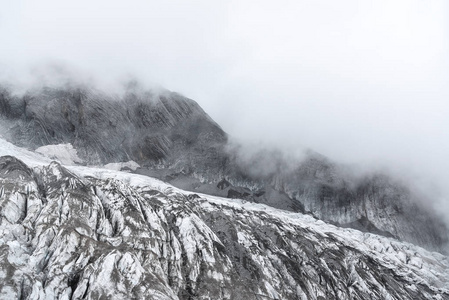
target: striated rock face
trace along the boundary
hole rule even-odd
[[[148,163],[152,165],[167,162],[174,163],[176,157],[198,152],[202,148],[206,153],[213,152],[216,147],[226,143],[227,136],[216,123],[193,101],[178,94],[167,91],[158,93],[129,91],[120,98],[87,88],[47,88],[31,91],[20,97],[12,95],[8,89],[2,88],[0,92],[0,114],[6,119],[12,121],[12,127],[7,134],[16,145],[34,148],[46,145],[71,143],[85,162],[92,164],[101,164],[131,160]],[[189,151],[192,147],[196,151]]]
[[[432,253],[416,246],[380,236],[332,226],[305,215],[273,209],[264,205],[185,192],[148,177],[108,170],[73,167],[69,170],[56,163],[31,168],[13,156],[0,157],[0,298],[9,299],[449,299],[449,257],[436,253]]]
[[[449,230],[447,226],[426,204],[431,202],[426,196],[415,193],[403,183],[384,174],[376,173],[357,178],[345,175],[339,166],[328,161],[312,158],[305,161],[294,171],[276,175],[273,181],[277,189],[286,193],[290,198],[295,199],[304,205],[304,210],[311,213],[316,217],[322,220],[343,226],[393,237],[424,246],[430,249],[448,252]]]
[[[167,91],[159,93],[130,90],[120,97],[85,88],[47,88],[31,91],[20,97],[3,88],[0,92],[0,120],[6,122],[8,129],[2,133],[14,144],[34,149],[53,144],[73,145],[81,161],[87,164],[104,164],[133,161],[143,167],[132,169],[137,173],[159,178],[183,189],[231,198],[239,198],[290,211],[309,213],[322,220],[345,227],[350,227],[414,243],[435,251],[448,252],[449,230],[437,215],[422,204],[427,202],[425,196],[414,193],[406,186],[383,174],[372,174],[359,177],[349,176],[343,167],[311,151],[301,161],[287,160],[278,152],[262,151],[242,161],[239,150],[228,147],[226,134],[194,101]],[[50,148],[61,149],[61,145]]]

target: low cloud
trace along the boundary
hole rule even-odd
[[[188,4],[182,1],[93,1],[82,0],[71,3],[56,0],[32,1],[9,2],[0,13],[0,79],[26,87],[56,82],[94,86],[113,94],[122,92],[131,79],[138,78],[143,88],[160,86],[180,93],[197,101],[222,128],[238,140],[256,144],[260,141],[283,152],[291,152],[301,148],[310,148],[336,161],[352,165],[362,165],[369,170],[388,168],[399,177],[405,178],[431,195],[442,214],[449,215],[449,159],[449,141],[447,133],[449,126],[449,56],[448,11],[446,1],[389,1],[363,2],[350,0],[336,2],[286,1],[281,4],[272,2],[231,1],[220,3],[201,1]],[[268,170],[278,167],[265,162]]]

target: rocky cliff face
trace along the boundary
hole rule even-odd
[[[295,199],[304,205],[304,210],[311,213],[317,218],[343,226],[393,237],[427,247],[434,250],[447,251],[448,235],[448,229],[445,223],[437,217],[431,209],[424,206],[431,201],[424,195],[418,195],[403,183],[384,174],[375,173],[359,177],[348,177],[338,166],[327,161],[311,159],[292,172],[276,176],[273,183],[277,189],[285,192],[290,198]]]
[[[159,93],[130,90],[120,97],[89,89],[78,88],[47,88],[31,91],[22,96],[15,96],[10,90],[3,88],[0,92],[0,117],[6,124],[5,136],[13,143],[33,149],[44,145],[59,144],[71,144],[85,164],[98,164],[133,160],[142,165],[134,172],[159,178],[187,190],[267,204],[273,207],[298,212],[305,212],[325,221],[345,227],[350,227],[415,243],[436,251],[447,251],[449,229],[430,209],[422,205],[424,197],[413,192],[405,185],[383,174],[374,174],[357,177],[349,176],[341,166],[316,153],[310,152],[300,161],[287,161],[275,152],[261,151],[243,163],[239,156],[239,150],[228,148],[227,135],[194,101],[167,91]]]
[[[50,144],[60,144],[71,143],[77,150],[79,156],[88,164],[104,164],[110,162],[133,160],[153,165],[158,164],[176,164],[176,160],[186,155],[202,150],[206,153],[213,152],[215,148],[223,145],[227,139],[226,135],[194,101],[168,91],[154,92],[138,92],[130,90],[120,97],[113,96],[91,89],[79,88],[44,88],[31,91],[20,97],[14,96],[6,89],[0,90],[0,114],[6,119],[13,122],[7,136],[18,145],[34,148]]]
[[[108,170],[83,167],[64,167],[57,163],[36,162],[32,154],[25,156],[17,148],[9,147],[30,163],[32,167],[11,156],[0,157],[0,298],[8,299],[449,299],[449,257],[391,239],[350,229],[338,228],[306,215],[274,209],[264,205],[186,192],[149,177]]]

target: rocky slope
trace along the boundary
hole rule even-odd
[[[86,163],[95,164],[132,160],[154,164],[168,161],[173,164],[174,155],[181,156],[196,152],[189,149],[203,146],[206,153],[213,152],[215,146],[225,144],[227,136],[205,113],[194,101],[167,91],[161,91],[157,93],[130,89],[120,98],[88,88],[67,88],[44,88],[31,91],[20,97],[12,95],[7,88],[0,89],[0,114],[7,120],[15,121],[8,133],[9,138],[20,146],[35,148],[45,145],[71,143],[77,150],[79,155]]]
[[[110,170],[77,166],[65,167],[3,141],[0,154],[13,153],[28,163],[11,156],[0,156],[0,298],[5,299],[449,299],[449,257],[433,253],[416,246],[373,234],[333,226],[306,215],[274,209],[264,205],[186,192],[150,177]]]
[[[339,165],[318,154],[309,151],[301,161],[287,160],[278,152],[260,151],[248,158],[241,160],[241,150],[237,147],[229,147],[226,133],[193,101],[178,94],[165,91],[159,93],[130,89],[119,97],[83,87],[33,89],[20,97],[8,88],[0,88],[0,118],[5,124],[4,136],[15,144],[33,149],[46,145],[62,144],[66,147],[73,147],[84,164],[103,164],[135,160],[141,167],[134,172],[159,178],[187,190],[231,198],[240,198],[253,202],[264,203],[274,207],[297,212],[306,212],[325,221],[345,227],[351,227],[415,243],[433,250],[448,251],[449,229],[430,209],[420,203],[427,203],[425,196],[416,194],[405,185],[383,174],[372,174],[356,177],[350,175]]]

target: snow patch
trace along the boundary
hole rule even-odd
[[[76,149],[69,143],[66,144],[50,145],[43,146],[36,149],[35,152],[39,153],[51,159],[57,160],[65,165],[73,165],[83,163],[82,159],[78,157]]]
[[[133,162],[132,160],[127,162],[111,163],[107,164],[103,166],[106,169],[120,171],[128,169],[134,171],[138,168],[140,168],[140,165],[134,161]]]

